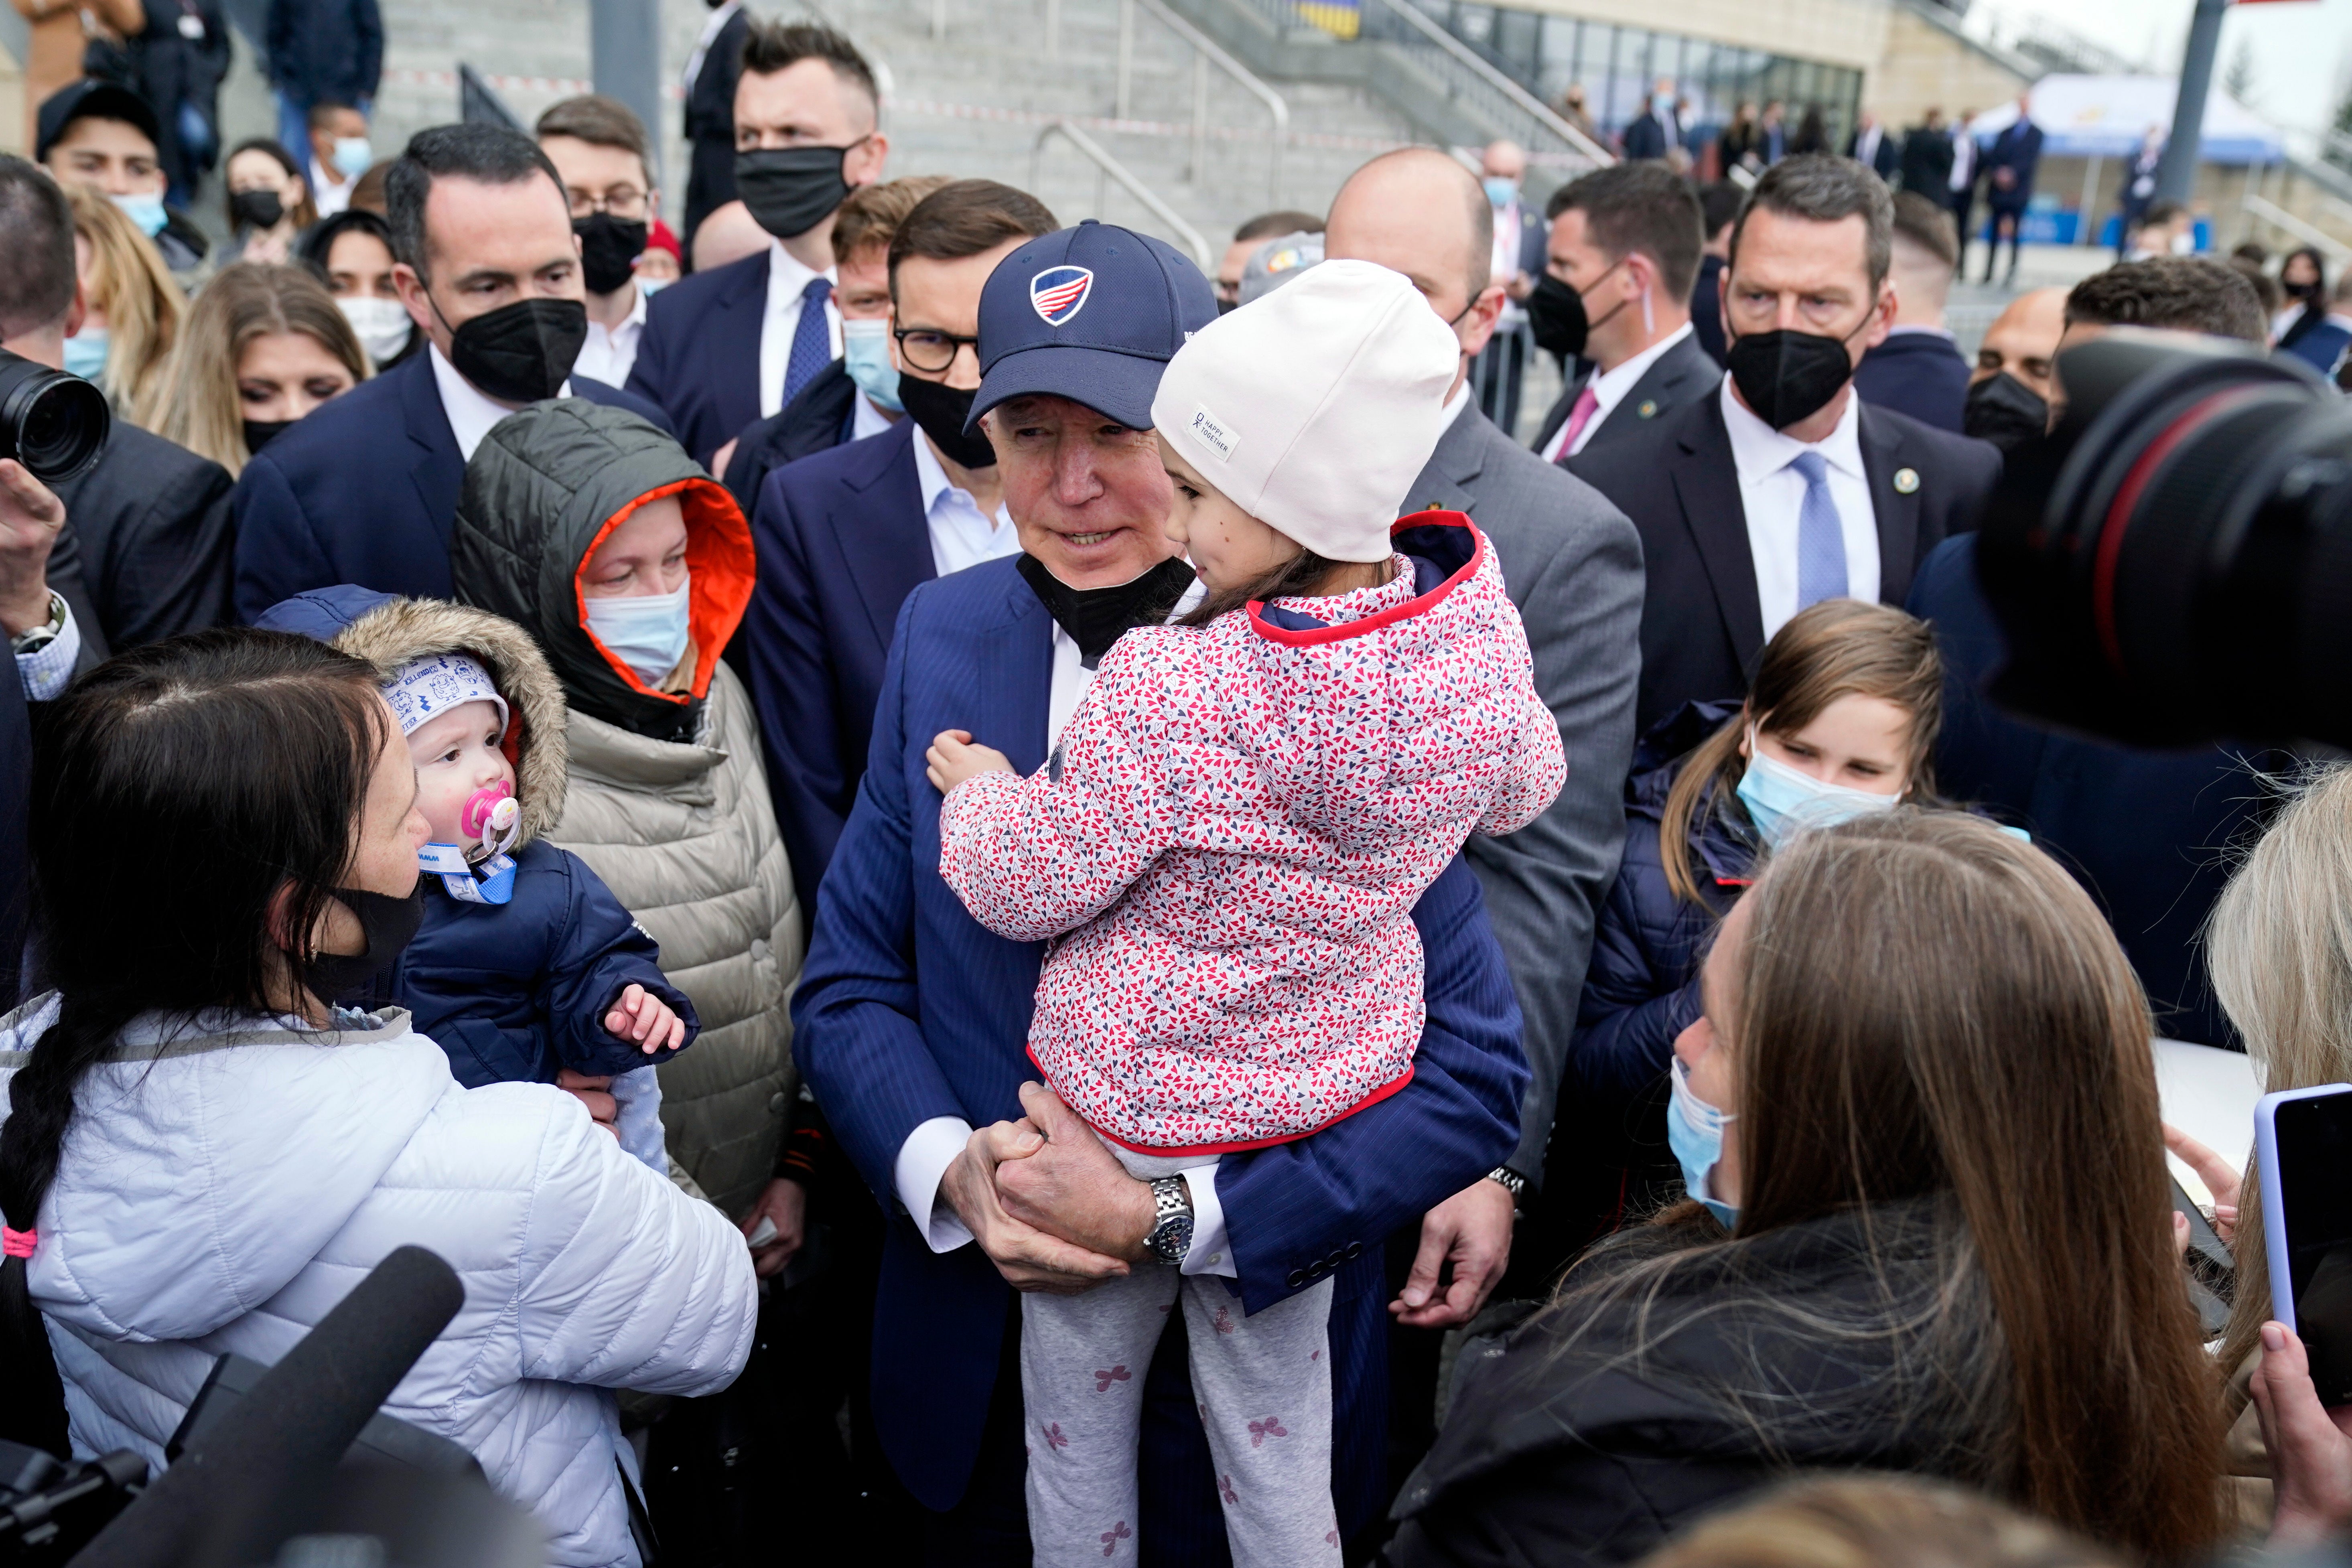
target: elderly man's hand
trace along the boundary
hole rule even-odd
[[[0,626],[13,638],[47,623],[51,616],[50,593],[46,578],[47,563],[67,517],[63,502],[17,460],[0,458]]]
[[[941,1179],[940,1193],[1008,1282],[1018,1290],[1075,1296],[1129,1271],[1126,1263],[1034,1226],[1007,1212],[997,1195],[1000,1173],[1007,1164],[1021,1165],[1046,1146],[1036,1130],[1025,1121],[999,1123],[977,1130]]]
[[[1019,1090],[1027,1121],[1046,1142],[1028,1156],[995,1169],[996,1195],[1006,1212],[1023,1223],[1101,1254],[1135,1262],[1144,1259],[1156,1213],[1150,1184],[1129,1174],[1095,1133],[1054,1091],[1040,1083],[1028,1082]]]
[[[1400,1298],[1389,1306],[1400,1323],[1416,1328],[1449,1328],[1468,1322],[1480,1310],[1507,1266],[1517,1200],[1501,1184],[1483,1177],[1425,1215],[1420,1246]],[[1441,1268],[1449,1258],[1453,1264],[1453,1279],[1442,1294],[1437,1291]]]

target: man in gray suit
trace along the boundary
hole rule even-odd
[[[1503,1271],[1517,1185],[1540,1177],[1598,909],[1616,872],[1623,832],[1622,787],[1632,753],[1643,578],[1639,536],[1624,514],[1585,483],[1522,447],[1482,415],[1459,376],[1448,398],[1455,417],[1408,497],[1409,507],[1465,510],[1492,542],[1531,647],[1537,689],[1558,720],[1569,764],[1569,782],[1551,808],[1523,830],[1498,840],[1474,837],[1466,847],[1514,976],[1534,1077],[1523,1106],[1521,1144],[1507,1165],[1432,1214],[1403,1299],[1431,1298],[1442,1262],[1453,1262],[1454,1289],[1401,1321],[1433,1326],[1459,1320],[1432,1310],[1475,1305]],[[1447,154],[1429,149],[1406,149],[1380,156],[1355,173],[1335,198],[1325,234],[1326,257],[1370,260],[1406,274],[1460,337],[1465,367],[1488,342],[1506,296],[1492,270],[1492,208],[1478,183]]]

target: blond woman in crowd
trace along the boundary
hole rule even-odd
[[[139,421],[160,435],[220,464],[235,476],[267,440],[373,374],[368,357],[337,301],[310,272],[299,268],[241,261],[224,269],[196,296],[171,358],[154,383]]]
[[[77,268],[86,312],[81,330],[66,342],[66,368],[100,384],[120,416],[136,420],[178,335],[186,309],[186,300],[152,244],[107,196],[91,188],[69,183],[64,188],[74,216]]]

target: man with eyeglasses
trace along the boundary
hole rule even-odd
[[[1056,231],[1055,217],[1031,195],[990,180],[961,180],[940,188],[914,206],[891,237],[887,268],[895,312],[890,351],[906,417],[882,433],[784,465],[766,479],[752,514],[760,584],[745,623],[754,698],[767,741],[770,786],[801,897],[809,908],[860,784],[889,644],[901,602],[920,583],[1021,551],[991,442],[964,427],[981,375],[975,350],[982,290],[995,266],[1028,240]]]
[[[574,234],[579,239],[588,320],[587,336],[573,365],[578,373],[612,386],[626,384],[646,323],[650,290],[636,280],[635,262],[647,247],[650,224],[660,211],[659,192],[651,175],[646,129],[635,112],[611,96],[587,94],[561,101],[541,116],[534,130],[541,150],[554,164],[565,188]]]
[[[851,40],[822,24],[754,20],[748,27],[734,101],[736,194],[771,240],[765,251],[680,280],[651,308],[626,386],[667,410],[688,452],[708,466],[722,447],[755,422],[774,415],[843,351],[830,234],[838,210],[853,190],[882,178],[888,140],[878,129],[878,95],[872,69]]]

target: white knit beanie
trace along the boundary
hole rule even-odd
[[[1325,259],[1280,289],[1223,316],[1198,332],[1169,363],[1152,404],[1153,425],[1207,481],[1240,509],[1328,560],[1363,563],[1388,559],[1391,525],[1445,427],[1442,403],[1459,365],[1459,341],[1405,276],[1371,262]]]

